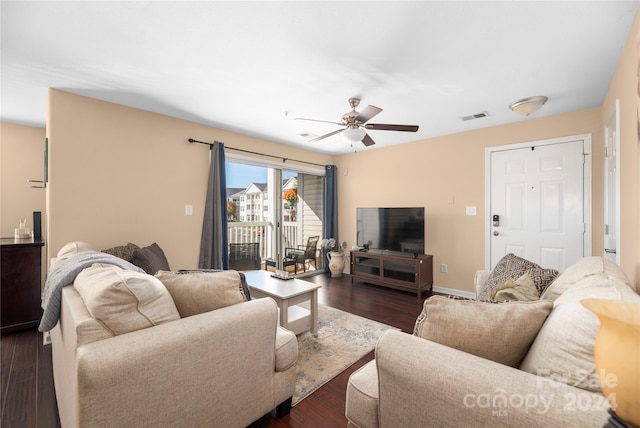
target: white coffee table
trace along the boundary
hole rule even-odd
[[[293,332],[297,335],[309,329],[313,335],[317,334],[318,328],[318,290],[322,286],[313,283],[296,279],[283,280],[272,277],[272,273],[264,270],[244,272],[253,297],[259,298],[264,297],[270,297],[275,300],[279,308],[279,317],[281,326]],[[306,301],[310,301],[309,310],[296,305]]]

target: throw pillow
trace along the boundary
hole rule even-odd
[[[639,303],[640,297],[629,286],[615,277],[599,276],[601,281],[595,281],[590,277],[584,278],[562,294],[554,303],[554,308],[532,345],[519,369],[556,382],[563,383],[594,392],[601,392],[600,383],[596,371],[594,357],[595,340],[600,326],[597,316],[581,305],[580,300],[592,298]]]
[[[247,301],[242,288],[241,274],[236,271],[229,270],[216,272],[198,271],[192,271],[186,274],[164,271],[160,271],[155,275],[167,288],[175,303],[181,317],[186,317],[214,310]]]
[[[533,268],[538,268],[539,266],[534,263],[510,253],[509,253],[500,260],[490,274],[486,281],[478,298],[478,300],[489,300],[493,289],[500,283],[503,283],[508,280],[515,280],[520,277],[526,272]]]
[[[113,247],[108,249],[102,250],[102,252],[118,257],[126,261],[130,262],[132,261],[135,250],[141,248],[135,244],[131,243],[127,243],[126,245]]]
[[[118,335],[180,319],[177,309],[168,291],[159,280],[150,275],[122,269],[116,266],[96,263],[80,272],[74,281],[73,285],[80,295],[92,317],[100,322],[114,335]]]
[[[555,269],[547,269],[540,267],[532,267],[528,272],[537,290],[538,296],[542,296],[545,291],[553,282],[559,275],[559,271]]]
[[[249,286],[246,280],[246,276],[243,272],[237,271],[240,277],[241,284],[242,290],[246,302],[252,299]],[[219,272],[223,271],[219,269],[182,269],[177,271],[178,274],[206,273]],[[233,268],[229,270],[234,270]]]
[[[134,251],[131,263],[143,269],[147,273],[153,275],[160,270],[170,271],[167,259],[162,249],[156,242],[147,247],[136,249]]]
[[[555,300],[567,290],[573,287],[588,278],[592,281],[599,282],[609,276],[616,277],[619,281],[631,286],[627,276],[617,264],[603,257],[597,256],[585,257],[567,268],[545,291],[541,298]]]
[[[528,271],[526,273],[516,280],[508,280],[503,283],[499,283],[494,289],[491,294],[490,299],[497,302],[504,301],[532,301],[539,300],[539,293]]]
[[[55,258],[52,258],[51,263],[51,267],[52,267],[71,257],[80,252],[92,250],[91,246],[87,243],[82,241],[73,241],[64,245],[58,252]]]
[[[514,367],[518,365],[525,355],[552,308],[552,302],[540,300],[536,301],[498,303],[452,299],[442,296],[432,296],[424,302],[423,311],[418,318],[414,330],[414,335],[487,359]]]

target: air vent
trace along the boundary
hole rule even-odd
[[[467,116],[461,117],[462,120],[465,121],[473,120],[483,118],[489,116],[489,113],[486,111],[483,112]]]

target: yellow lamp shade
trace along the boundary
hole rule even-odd
[[[593,312],[600,319],[600,328],[596,338],[594,353],[595,364],[600,380],[602,392],[617,415],[626,422],[640,427],[640,303],[634,303],[595,299],[585,299],[580,302],[584,307]]]

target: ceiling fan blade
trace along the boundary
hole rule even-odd
[[[408,125],[386,124],[367,124],[363,125],[366,129],[381,130],[397,131],[416,132],[420,127],[416,125]]]
[[[355,120],[361,123],[365,123],[366,122],[376,115],[382,111],[382,109],[378,107],[370,105],[368,105],[356,118]]]
[[[343,131],[345,129],[339,129],[337,130],[332,132],[309,140],[309,142],[314,142],[327,138]]]
[[[375,144],[375,142],[367,133],[362,140],[362,143],[366,146],[370,146]]]
[[[318,122],[329,123],[339,125],[345,125],[342,123],[338,122],[321,120],[305,118],[294,118],[294,120],[302,120]]]

